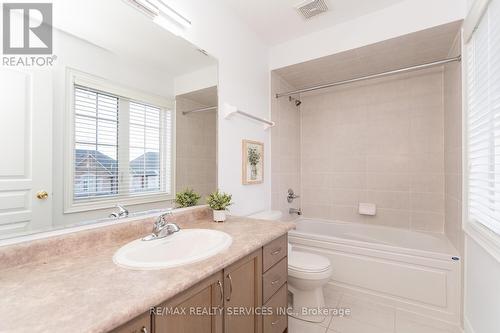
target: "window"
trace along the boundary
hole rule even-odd
[[[130,139],[129,152],[130,166],[129,164],[131,181],[130,190],[132,193],[158,191],[161,185],[160,178],[160,149],[161,143],[160,128],[161,110],[158,108],[134,102],[130,102]]]
[[[172,111],[153,102],[159,101],[152,98],[153,103],[146,102],[148,96],[124,89],[115,89],[108,85],[85,84],[85,80],[73,80],[71,88],[72,92],[72,141],[71,154],[72,158],[71,177],[67,181],[71,184],[68,196],[69,202],[66,211],[77,211],[107,207],[115,202],[143,203],[170,199],[172,195],[173,168],[172,163]]]
[[[492,0],[473,34],[467,46],[467,153],[468,161],[467,182],[468,220],[473,223],[479,223],[500,235],[500,0]]]
[[[74,189],[73,198],[77,200],[118,195],[118,98],[86,89],[82,87],[75,87],[74,94],[75,129],[74,176]]]

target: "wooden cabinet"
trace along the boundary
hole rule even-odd
[[[266,272],[263,275],[263,301],[266,302],[279,290],[281,286],[287,282],[288,267],[287,258],[285,257],[279,262],[273,266]]]
[[[161,305],[155,312],[152,318],[153,322],[153,329],[155,333],[222,333],[223,331],[223,281],[223,276],[221,271],[188,290]]]
[[[283,258],[287,255],[288,246],[287,239],[287,234],[274,240],[267,244],[263,248],[263,271],[266,271]]]
[[[268,308],[272,309],[272,314],[263,317],[263,333],[282,333],[287,331],[288,323],[288,318],[285,311],[287,307],[288,292],[287,287],[288,266],[287,253],[288,247],[287,234],[274,240],[263,247],[263,274],[262,278],[263,282],[263,296],[264,308]]]
[[[262,249],[259,250],[224,269],[224,306],[225,310],[224,317],[224,332],[247,333],[258,333],[262,332],[262,316],[253,310],[261,308],[262,302]]]
[[[224,332],[247,333],[262,333],[262,317],[257,313],[246,312],[260,307],[262,303],[262,249],[259,250],[229,266],[219,273],[200,283],[169,301],[162,304],[153,315],[153,328],[155,333],[220,333]],[[162,314],[161,311],[170,313]]]
[[[287,328],[287,314],[283,311],[284,307],[287,303],[287,284],[283,284],[280,288],[269,300],[265,306],[273,309],[272,315],[264,316],[263,321],[263,329],[264,333],[283,333]]]

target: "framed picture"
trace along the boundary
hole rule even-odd
[[[243,154],[242,159],[242,183],[246,185],[251,184],[256,184],[263,183],[264,177],[264,144],[260,142],[253,141],[247,140],[242,140],[242,150]]]

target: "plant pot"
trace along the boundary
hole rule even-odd
[[[224,222],[226,219],[226,211],[224,210],[213,210],[213,220],[216,222]]]

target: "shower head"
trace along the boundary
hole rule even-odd
[[[294,101],[294,102],[297,107],[301,105],[302,102],[298,99],[294,98],[290,96],[289,95],[289,100],[290,102]]]

